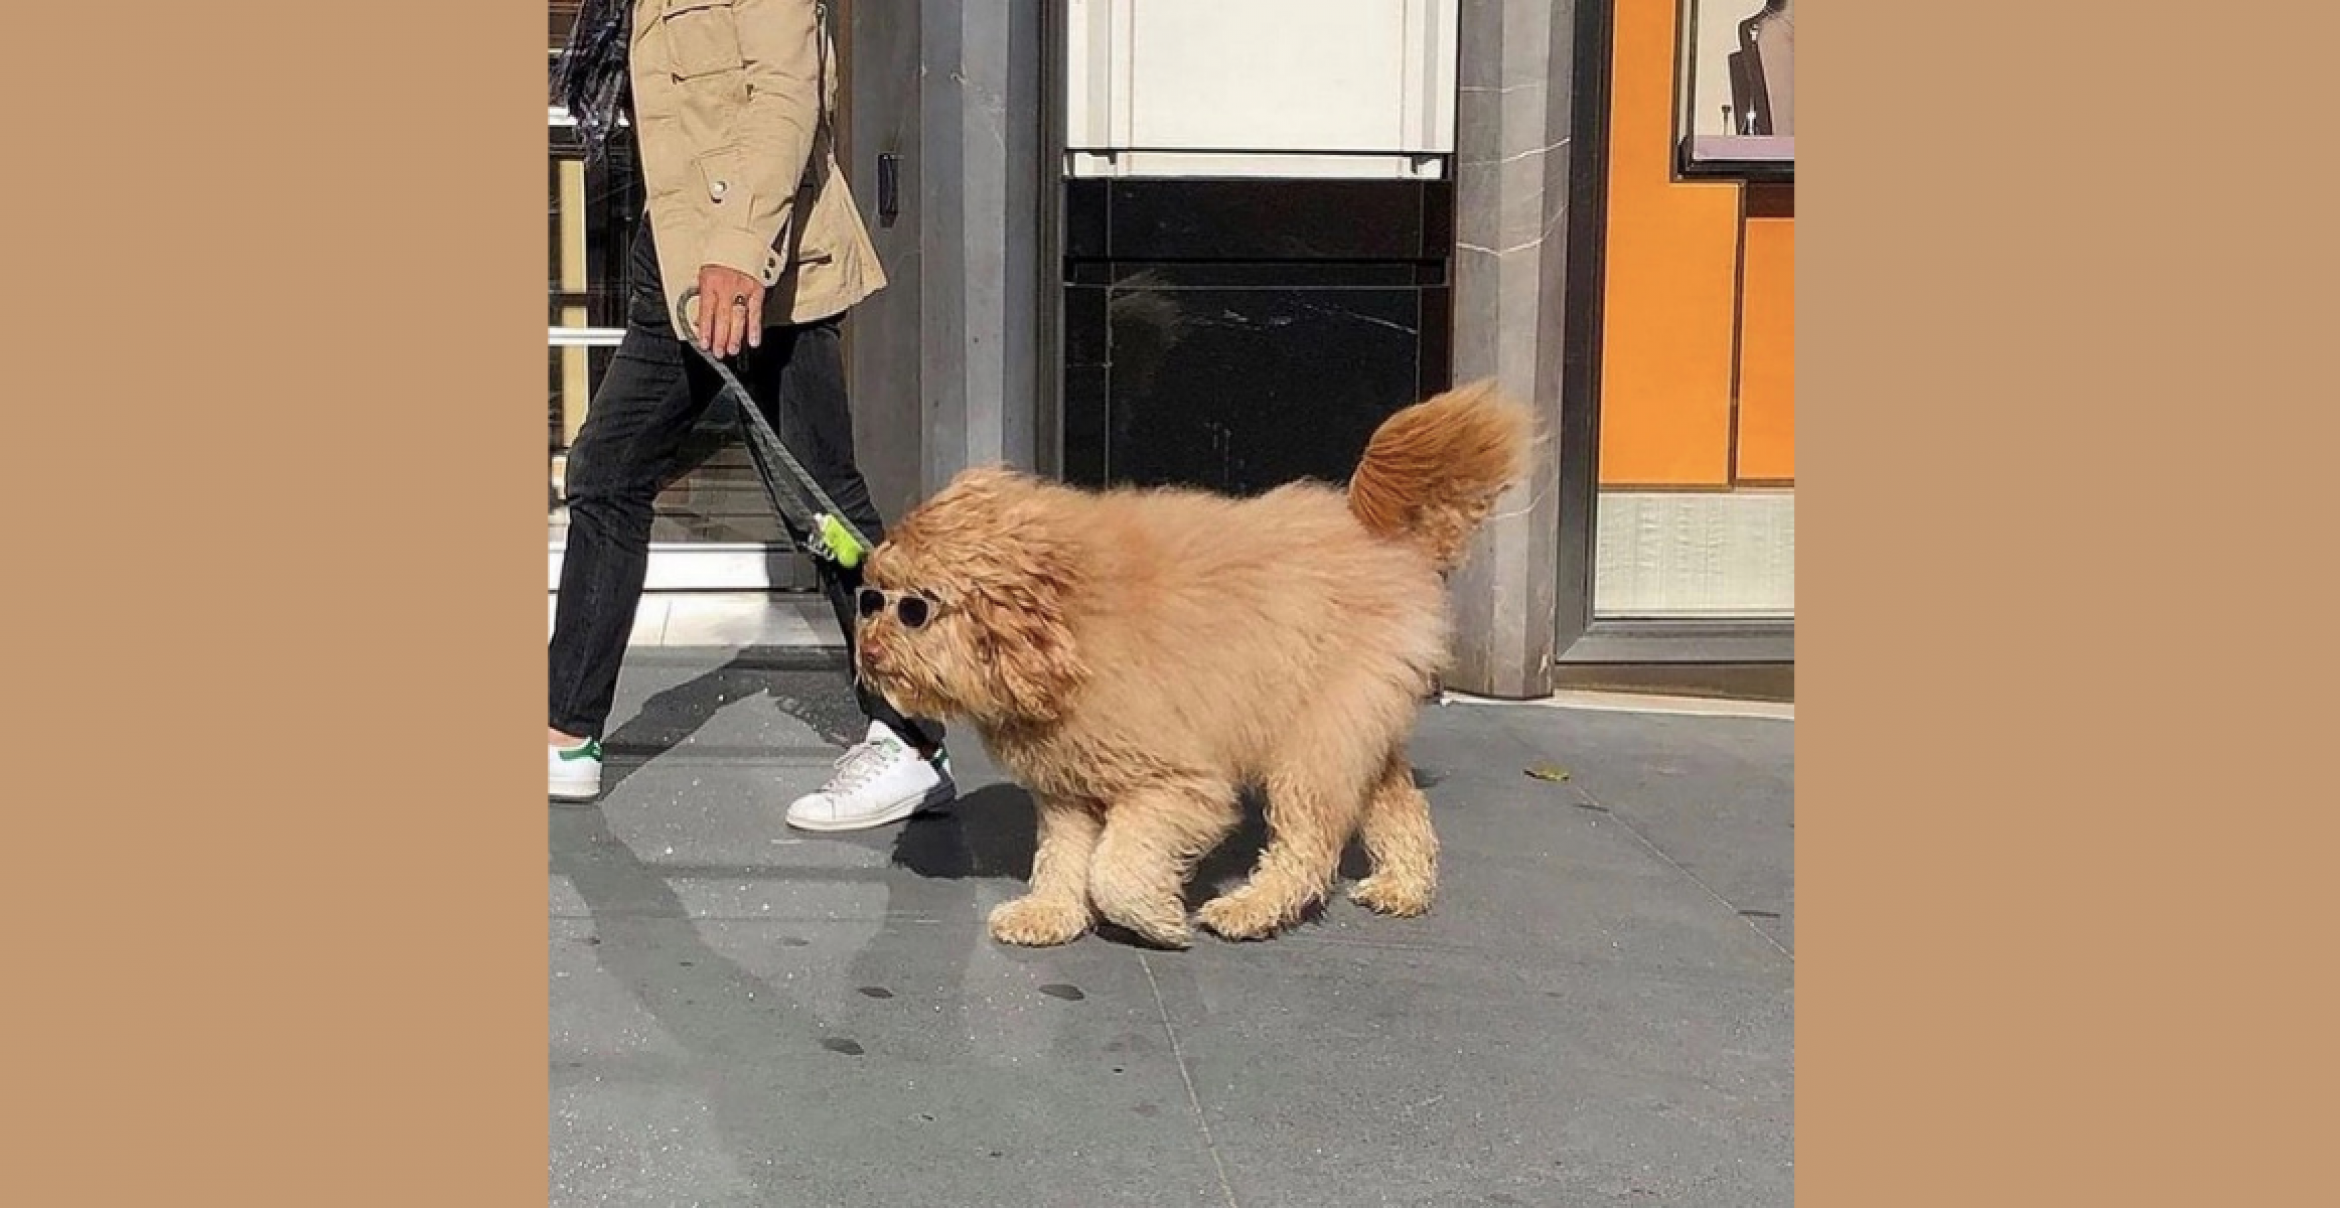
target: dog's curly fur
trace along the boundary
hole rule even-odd
[[[1270,839],[1249,882],[1202,906],[1198,921],[1224,938],[1266,938],[1298,920],[1332,885],[1345,844],[1359,834],[1373,869],[1351,896],[1377,912],[1408,917],[1428,910],[1435,890],[1437,839],[1404,752],[1420,706],[1446,661],[1450,634],[1443,583],[1500,494],[1523,474],[1533,427],[1529,413],[1480,382],[1397,412],[1376,431],[1347,490],[1305,482],[1243,500],[1192,490],[1083,491],[995,467],[969,470],[903,520],[865,566],[870,586],[929,597],[939,606],[926,626],[908,630],[891,607],[860,623],[859,672],[907,715],[964,717],[1039,803],[1039,838],[1029,894],[993,912],[990,932],[1003,943],[1039,945],[1072,941],[1101,916],[1161,946],[1186,946],[1191,934],[1181,892],[1196,863],[1238,824],[1240,789],[1264,788]]]

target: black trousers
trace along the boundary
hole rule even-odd
[[[648,222],[637,229],[630,257],[626,331],[569,453],[566,479],[569,523],[550,656],[550,726],[572,736],[601,738],[611,712],[619,670],[645,582],[655,499],[674,471],[693,426],[722,389],[715,373],[677,338],[667,313]],[[856,462],[837,318],[809,324],[766,328],[761,348],[746,350],[734,364],[762,414],[839,508],[871,541],[883,541],[883,524]],[[849,647],[854,641],[858,573],[816,559],[817,574]],[[925,749],[940,746],[942,726],[909,720],[856,681],[861,710]]]

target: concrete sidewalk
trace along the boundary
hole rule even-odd
[[[832,651],[664,649],[629,656],[603,802],[550,810],[552,1204],[1117,1208],[1530,1205],[1789,1205],[1793,1186],[1793,722],[1459,704],[1427,710],[1414,749],[1444,841],[1441,902],[1427,919],[1386,921],[1338,897],[1317,922],[1274,942],[1147,953],[1092,936],[1063,949],[1006,950],[983,934],[987,910],[1019,892],[1034,840],[1029,806],[968,739],[953,745],[965,797],[951,813],[863,835],[802,837],[779,824],[784,804],[823,779],[843,740],[861,730]],[[1206,866],[1207,879],[1237,879],[1258,849],[1253,825]],[[1562,783],[1524,774],[1545,762],[1568,770]]]

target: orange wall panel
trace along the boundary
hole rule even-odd
[[[1732,183],[1678,183],[1673,180],[1676,6],[1671,0],[1617,0],[1613,70],[1599,462],[1602,484],[1725,487],[1730,481],[1731,381],[1734,365],[1740,188]]]
[[[1794,218],[1751,217],[1746,221],[1741,322],[1737,479],[1780,481],[1794,479]]]

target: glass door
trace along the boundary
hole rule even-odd
[[[643,190],[629,131],[621,130],[603,161],[587,165],[572,119],[558,106],[548,108],[548,467],[549,585],[556,589],[568,518],[564,486],[568,450],[585,421],[592,398],[623,334],[629,247],[643,208]],[[727,403],[719,403],[702,416],[656,505],[649,590],[809,590],[815,585],[809,566],[789,546],[737,437],[736,418]],[[563,42],[575,6],[552,5],[552,46]]]

